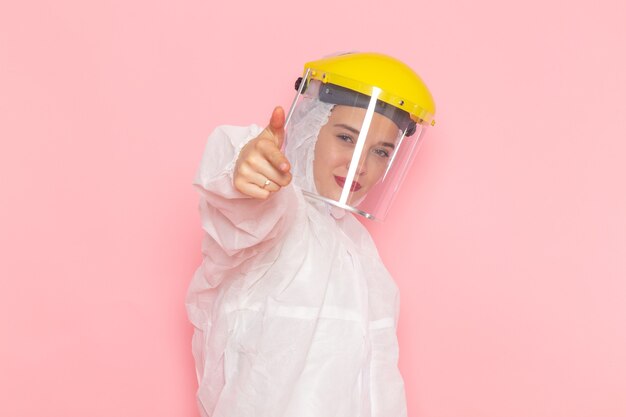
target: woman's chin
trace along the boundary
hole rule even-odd
[[[343,191],[343,188],[338,185],[330,187],[318,187],[318,194],[323,197],[334,201],[339,202]],[[355,192],[351,192],[348,197],[346,204],[349,206],[355,206],[359,204],[363,199],[365,195],[362,188],[361,190]]]
[[[321,196],[330,200],[337,201],[339,201],[341,194],[341,192],[339,191],[334,191],[330,192],[320,192],[320,194]]]

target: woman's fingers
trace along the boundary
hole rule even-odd
[[[261,155],[256,155],[243,162],[239,168],[239,174],[243,176],[246,180],[246,181],[257,185],[263,187],[268,179],[279,188],[288,185],[291,180],[291,175],[289,172],[283,173],[274,168],[274,166],[266,159]],[[279,191],[277,189],[272,191]]]
[[[270,192],[275,192],[280,190],[281,186],[276,183],[262,174],[258,173],[253,173],[249,178],[251,184],[255,185],[260,188],[266,190]]]
[[[288,160],[276,145],[276,144],[268,140],[261,140],[256,143],[256,147],[258,150],[261,158],[257,158],[251,162],[258,162],[258,168],[268,170],[273,169],[278,176],[278,178],[271,178],[276,181],[282,186],[287,186],[291,179],[290,171],[290,165]]]
[[[243,182],[243,179],[240,178],[235,181],[235,186],[239,192],[248,196],[258,199],[267,199],[271,194],[271,192],[258,186],[258,185],[247,182]]]
[[[290,169],[290,163],[281,151],[277,148],[269,148],[265,151],[264,155],[269,163],[278,171],[282,174],[288,174]]]

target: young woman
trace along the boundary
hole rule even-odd
[[[195,328],[193,348],[199,382],[198,401],[202,416],[255,417],[394,417],[407,416],[403,381],[397,367],[398,355],[396,328],[399,307],[397,286],[386,270],[366,229],[353,217],[353,212],[372,218],[383,218],[416,150],[421,131],[431,122],[435,107],[429,92],[417,75],[398,60],[379,54],[349,54],[306,63],[304,76],[297,82],[298,94],[286,126],[284,110],[276,107],[266,128],[221,126],[209,138],[195,183],[201,195],[200,208],[204,232],[203,261],[190,286],[187,305],[190,319]]]

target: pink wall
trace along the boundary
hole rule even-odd
[[[385,261],[402,289],[401,368],[407,383],[410,417],[613,417],[626,416],[626,80],[626,4],[622,1],[505,2],[498,0],[364,3],[354,0],[321,4],[285,2],[127,1],[3,1],[0,14],[0,416],[60,416],[195,416],[195,378],[190,350],[191,326],[187,323],[183,305],[185,289],[200,258],[200,233],[195,194],[190,184],[208,133],[216,124],[264,123],[275,104],[289,105],[292,83],[304,61],[339,50],[382,51],[398,57],[416,67],[431,87],[439,106],[438,126],[431,130],[387,223],[369,225]]]

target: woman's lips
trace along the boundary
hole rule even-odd
[[[334,176],[335,180],[340,187],[343,188],[345,183],[346,177]],[[358,182],[354,181],[353,181],[351,186],[350,189],[352,192],[357,191],[361,188],[361,186]]]

